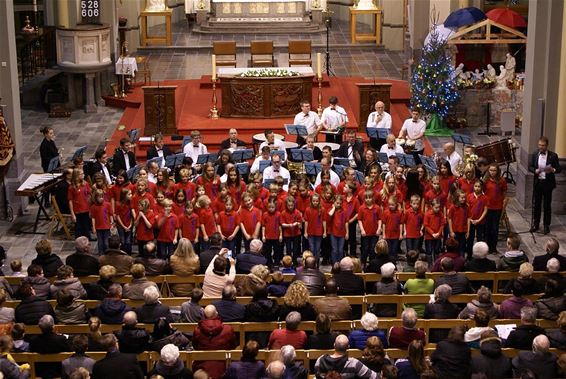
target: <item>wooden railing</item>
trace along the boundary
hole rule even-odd
[[[17,56],[20,85],[22,85],[27,81],[33,79],[36,75],[43,74],[46,68],[53,67],[56,63],[56,50],[55,27],[44,27],[38,35],[26,36],[24,40],[19,44]]]

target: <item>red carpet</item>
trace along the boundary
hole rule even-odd
[[[207,87],[207,78],[203,76],[202,80],[175,80],[159,82],[159,85],[177,85],[176,95],[177,127],[180,135],[189,135],[191,130],[199,130],[203,136],[203,141],[211,152],[217,151],[221,141],[227,138],[229,127],[238,129],[240,139],[251,141],[254,134],[260,133],[267,129],[271,129],[280,134],[285,134],[284,124],[292,123],[293,118],[267,119],[249,119],[221,118],[221,91],[217,89],[217,97],[219,101],[217,106],[220,110],[220,119],[212,120],[208,117],[211,106],[212,90]],[[360,120],[358,112],[359,104],[358,90],[356,83],[373,83],[360,77],[324,77],[322,91],[324,108],[327,104],[329,96],[336,95],[339,99],[340,106],[344,107],[349,117],[348,129],[358,129]],[[108,144],[108,151],[113,151],[118,146],[120,138],[125,137],[128,130],[136,128],[144,130],[143,92],[141,88],[136,86],[126,99],[106,98],[107,105],[125,108],[125,111]],[[396,134],[405,119],[409,117],[408,105],[410,94],[407,82],[398,80],[382,79],[376,79],[376,82],[391,83],[391,107],[390,112],[393,119],[393,129]],[[141,162],[145,157],[145,150],[149,144],[141,142],[135,151]],[[166,142],[174,151],[180,149],[181,141],[172,141],[170,137],[166,137]],[[313,86],[312,98],[314,111],[317,106],[318,90],[317,86]],[[118,125],[125,125],[125,130],[118,130]],[[367,140],[365,133],[360,131],[360,136]],[[430,151],[430,146],[427,142],[427,150]]]

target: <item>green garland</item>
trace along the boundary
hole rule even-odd
[[[268,68],[264,69],[251,69],[244,72],[236,76],[239,77],[252,78],[258,77],[256,78],[280,77],[288,77],[301,76],[298,72],[285,69],[279,69]]]

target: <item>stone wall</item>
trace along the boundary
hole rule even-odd
[[[487,102],[491,100],[490,109],[490,126],[500,126],[501,112],[511,110],[517,112],[518,119],[522,121],[523,113],[523,91],[519,90],[499,89],[467,89],[459,90],[460,96],[460,101],[455,108],[456,116],[466,118],[468,127],[480,127],[485,126],[486,120],[486,112]]]

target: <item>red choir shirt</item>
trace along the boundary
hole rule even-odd
[[[400,237],[401,228],[400,228],[403,216],[401,212],[396,208],[393,212],[387,207],[383,212],[382,217],[382,221],[384,226],[385,238],[388,239],[399,239]]]
[[[441,232],[444,227],[445,223],[445,218],[441,209],[438,213],[434,213],[431,208],[425,214],[423,223],[425,231],[425,240],[434,240],[432,234],[435,233]],[[442,232],[441,234],[439,238],[442,238]]]
[[[239,211],[240,218],[240,222],[243,226],[247,234],[252,235],[256,228],[258,223],[261,223],[262,217],[262,211],[258,208],[254,206],[250,209],[242,207]]]
[[[277,197],[275,201],[276,201],[276,209],[278,212],[282,212],[283,211],[285,207],[284,204],[284,200],[281,198]],[[267,212],[269,200],[269,198],[263,201],[262,208],[264,212]]]
[[[346,236],[347,228],[347,221],[348,221],[346,213],[343,209],[338,209],[340,210],[335,210],[334,214],[331,216],[327,213],[328,234],[332,235],[336,237],[342,237],[342,238]]]
[[[307,232],[309,236],[322,236],[324,231],[323,223],[325,220],[323,212],[323,209],[310,208],[310,206],[306,208],[303,217],[305,222],[308,223]]]
[[[264,199],[258,196],[254,201],[253,204],[256,208],[263,212],[264,210]]]
[[[110,230],[111,226],[112,208],[110,202],[105,201],[101,204],[95,203],[90,206],[90,212],[91,216],[94,220],[96,230]]]
[[[487,205],[488,200],[486,195],[482,194],[478,196],[474,193],[472,193],[467,196],[467,201],[469,208],[469,218],[473,220],[478,220],[483,213],[484,209]],[[478,224],[485,224],[485,218]]]
[[[467,195],[472,193],[474,192],[473,188],[476,180],[477,179],[469,180],[464,177],[459,177],[457,183],[458,187],[466,193]]]
[[[192,200],[194,197],[196,193],[196,187],[195,183],[189,181],[186,183],[180,182],[175,184],[175,194],[180,188],[184,191],[187,200]]]
[[[301,212],[296,209],[291,212],[284,210],[281,214],[281,224],[292,224],[298,222],[302,224],[303,220],[303,216],[302,216]],[[283,237],[295,237],[301,235],[301,228],[302,227],[298,226],[283,228]]]
[[[236,204],[236,208],[240,207],[242,196],[246,190],[246,185],[244,181],[241,181],[239,186],[231,185],[228,186],[232,199],[234,200]]]
[[[227,198],[225,199],[220,198],[222,197],[218,197],[211,203],[211,207],[213,211],[213,213],[217,215],[218,214],[223,211],[225,211],[225,204],[226,200],[231,196],[227,196]],[[233,203],[234,205],[234,203],[233,199],[231,199]]]
[[[140,200],[144,199],[148,199],[149,201],[149,208],[155,208],[156,204],[156,202],[153,196],[147,192],[146,192],[141,195],[139,193],[135,193],[132,197],[131,204],[133,209],[137,211],[139,208],[139,204]]]
[[[343,179],[339,184],[337,188],[338,194],[344,195],[344,188],[346,185],[346,183]]]
[[[321,195],[320,200],[321,208],[322,208],[324,213],[327,214],[333,206],[334,205],[334,201],[332,200],[329,201],[325,200]]]
[[[288,196],[288,192],[281,189],[277,194],[277,201],[281,201],[284,204],[285,201]],[[284,210],[278,210],[281,212]]]
[[[172,205],[172,212],[179,217],[184,214],[186,206],[186,204],[184,203],[179,204],[174,202]]]
[[[399,203],[400,202],[404,201],[408,190],[407,184],[405,179],[399,179],[395,182],[397,182],[397,188],[400,193],[401,193],[402,197],[403,198],[398,198]]]
[[[431,202],[435,199],[439,200],[441,208],[441,212],[446,206],[447,199],[447,195],[441,190],[440,192],[435,192],[435,191],[431,189],[425,193],[424,200],[425,198],[425,205],[427,208],[431,206]]]
[[[354,195],[353,197],[348,200],[346,197],[343,197],[343,201],[342,206],[345,212],[347,217],[347,221],[348,221],[354,217],[358,213],[359,207],[360,206],[358,200]]]
[[[197,231],[199,229],[200,225],[199,219],[197,214],[193,212],[190,216],[185,213],[179,217],[179,225],[181,232],[181,236],[188,239],[192,242],[195,240]]]
[[[117,202],[115,206],[115,215],[119,217],[121,221],[126,227],[129,226],[132,221],[132,210],[130,204],[130,202],[123,203],[119,202]]]
[[[171,213],[167,216],[161,215],[158,222],[162,222],[163,218],[166,218],[162,225],[159,229],[159,232],[157,237],[157,241],[162,242],[171,243],[174,241],[175,235],[176,230],[179,229],[179,223],[178,218],[175,214]]]
[[[279,210],[273,213],[265,212],[262,217],[262,227],[265,228],[264,237],[268,240],[278,240],[280,235],[281,218]]]
[[[169,185],[166,187],[160,184],[157,184],[156,187],[156,193],[159,191],[163,192],[166,198],[171,199],[175,198],[174,197],[175,192],[175,188],[173,183],[169,182]]]
[[[136,239],[139,241],[150,241],[154,239],[153,226],[155,222],[155,213],[150,209],[144,214],[148,220],[152,225],[152,226],[148,228],[144,221],[141,217],[136,228]]]
[[[157,191],[157,187],[155,183],[148,181],[147,182],[147,191],[154,197],[156,197]]]
[[[447,197],[450,192],[450,188],[451,189],[456,180],[455,176],[451,175],[452,176],[443,177],[445,176],[439,176],[440,180],[440,186],[441,190]]]
[[[310,200],[312,196],[312,191],[308,191],[307,196],[304,196],[300,194],[296,197],[297,201],[296,202],[296,208],[302,213],[304,213],[306,209],[310,204]]]
[[[453,232],[458,233],[463,233],[467,232],[468,219],[469,215],[468,209],[467,205],[457,206],[453,204],[449,207],[448,212],[448,217],[452,222],[452,228]]]
[[[406,238],[412,238],[410,239],[420,238],[420,233],[423,225],[424,217],[423,213],[420,209],[416,211],[411,207],[406,209],[404,213],[403,222],[405,225],[406,234]]]
[[[219,178],[217,176],[212,180],[206,180],[201,176],[199,176],[196,181],[197,186],[201,185],[203,186],[205,190],[205,194],[212,200],[216,199],[218,195],[218,189],[220,182]]]
[[[372,236],[376,234],[378,226],[378,222],[380,218],[381,213],[379,208],[374,204],[370,209],[364,204],[359,207],[358,214],[358,220],[363,226],[367,236]]]
[[[221,233],[225,238],[229,237],[240,223],[240,217],[238,213],[232,210],[231,212],[222,211],[219,213],[217,222],[221,229]]]
[[[388,207],[388,203],[389,197],[394,196],[397,200],[400,205],[403,202],[404,198],[402,192],[397,189],[394,194],[385,195],[380,193],[378,198],[377,205],[383,207],[381,208],[386,208]]]
[[[78,188],[73,185],[69,186],[68,191],[68,200],[72,201],[73,207],[73,212],[76,214],[81,213],[85,213],[89,211],[89,205],[91,193],[91,189],[87,182],[84,182],[84,184]]]
[[[261,201],[266,200],[269,196],[270,193],[269,190],[262,185],[261,185],[259,189],[259,199],[260,197]]]
[[[500,178],[499,183],[494,180],[488,179],[484,185],[484,192],[488,200],[487,204],[488,210],[502,210],[504,200],[506,195],[507,189],[507,183],[504,178]]]
[[[108,194],[110,198],[115,200],[113,201],[117,202],[120,201],[120,197],[122,189],[126,188],[132,191],[132,193],[135,193],[135,188],[131,183],[127,183],[121,186],[117,185],[116,184],[111,186],[108,190]]]
[[[322,190],[330,185],[331,189],[332,189],[332,193],[337,194],[337,188],[333,185],[329,183],[328,184],[324,186],[321,184],[318,185],[315,189],[315,193],[319,194],[322,198]]]
[[[199,219],[200,225],[204,226],[204,228],[208,237],[209,237],[215,232],[217,232],[215,220],[214,215],[212,208],[208,207],[210,208],[201,208],[199,211]]]

